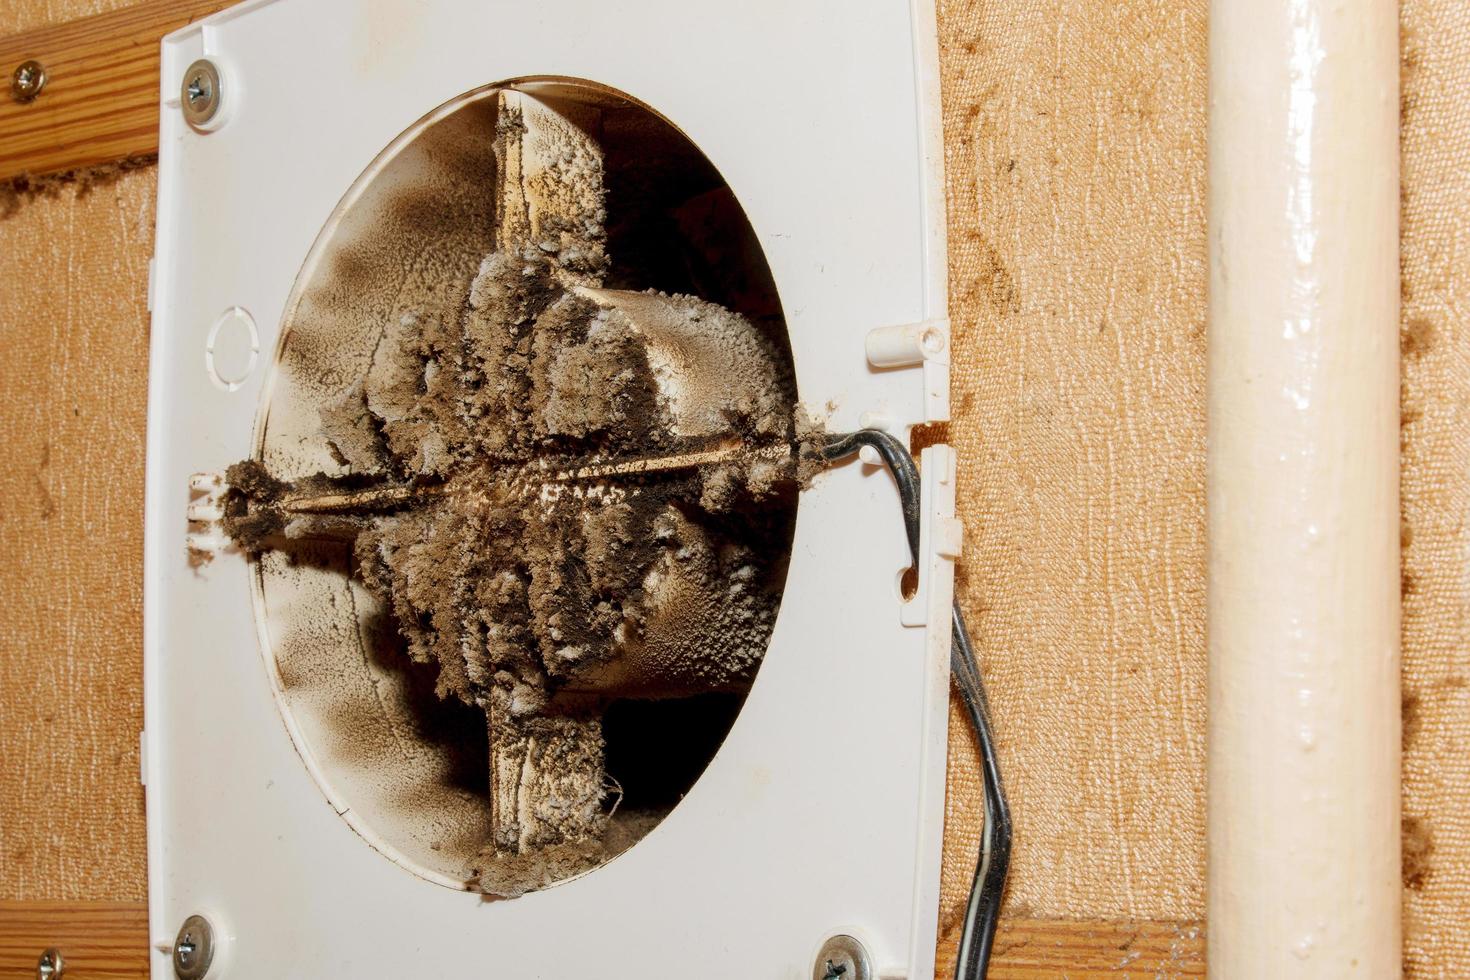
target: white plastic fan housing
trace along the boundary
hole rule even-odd
[[[933,975],[943,814],[953,560],[959,552],[952,452],[943,444],[925,449],[919,591],[905,601],[898,580],[909,558],[894,483],[883,469],[849,461],[802,490],[784,596],[763,666],[723,745],[683,801],[644,839],[600,869],[521,899],[489,902],[430,871],[355,806],[352,788],[331,774],[303,719],[282,705],[248,565],[210,525],[221,488],[207,477],[256,450],[282,325],[299,275],[348,192],[390,145],[454,100],[493,84],[539,79],[580,80],[627,94],[671,121],[711,160],[743,207],[770,268],[787,325],[799,396],[835,432],[878,422],[896,434],[949,415],[945,245],[934,9],[922,0],[687,2],[393,0],[252,0],[172,34],[163,44],[158,239],[153,274],[146,539],[144,776],[147,790],[153,976],[174,976],[168,950],[183,919],[198,912],[211,920],[221,952],[210,977],[607,977],[808,978],[823,942],[842,932],[861,938],[880,978],[926,980]],[[190,127],[179,110],[179,81],[190,64],[206,56],[221,69],[223,107],[207,131]]]

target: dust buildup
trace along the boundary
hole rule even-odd
[[[794,392],[789,366],[764,333],[739,315],[694,297],[599,288],[606,258],[600,151],[582,124],[527,98],[506,93],[495,139],[500,201],[496,251],[483,258],[463,309],[416,311],[383,325],[366,372],[320,413],[323,437],[347,473],[284,483],[250,460],[230,468],[225,530],[251,554],[320,536],[351,539],[357,576],[391,613],[413,661],[438,666],[436,693],[483,709],[490,746],[491,838],[469,874],[485,893],[511,897],[595,867],[651,826],[645,814],[613,816],[600,715],[612,701],[745,691],[764,655],[779,604],[796,494]],[[707,454],[701,465],[679,465],[689,454]]]

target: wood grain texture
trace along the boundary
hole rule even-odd
[[[28,902],[0,901],[0,978],[7,980],[33,980],[40,954],[52,946],[61,952],[65,968],[65,980],[147,980],[149,963],[147,909],[144,903],[88,902]]]
[[[153,243],[154,169],[121,174],[109,182],[69,184],[37,198],[0,199],[0,510],[0,604],[6,616],[0,639],[0,896],[7,899],[146,898],[145,841],[138,750],[142,718],[141,636],[143,495],[148,321],[146,308],[147,266]]]
[[[1205,184],[1207,4],[1202,0],[1133,0],[1082,4],[1066,0],[939,0],[939,19],[948,209],[950,313],[954,324],[951,437],[959,455],[959,511],[968,529],[958,593],[979,647],[1016,823],[1009,910],[1023,916],[1195,919],[1203,915],[1205,726]],[[981,826],[980,791],[972,742],[958,713],[953,714],[942,923],[955,922],[968,888]]]
[[[988,980],[1037,980],[1041,978],[1076,980],[1147,978],[1154,980],[1205,976],[1204,933],[1199,922],[1075,920],[1003,918],[999,925]],[[959,936],[957,932],[941,938],[936,957],[936,977],[946,980],[954,975]]]
[[[1036,980],[1040,978],[1168,978],[1204,976],[1203,937],[1198,922],[1140,922],[1003,919],[990,974],[991,980]],[[0,902],[0,977],[33,978],[37,958],[46,947],[58,947],[66,958],[68,980],[146,980],[149,961],[147,911],[144,903],[36,902]],[[953,935],[940,942],[936,976],[952,977],[958,936]]]
[[[115,11],[134,4],[138,0],[8,0],[0,6],[0,36],[6,36],[78,19]]]
[[[0,94],[0,181],[25,173],[38,174],[88,167],[158,152],[159,44],[163,35],[230,4],[217,0],[147,0],[106,13],[0,38],[0,69],[4,74],[4,90]],[[38,99],[20,104],[9,97],[9,75],[16,65],[28,59],[38,60],[47,68],[48,82]]]

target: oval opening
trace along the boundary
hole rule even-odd
[[[641,103],[599,85],[556,79],[492,86],[462,95],[426,116],[386,148],[346,194],[318,238],[294,286],[256,436],[259,467],[273,479],[275,523],[247,543],[256,554],[255,599],[267,665],[285,722],[306,764],[338,812],[378,851],[428,880],[508,898],[594,870],[653,829],[697,780],[732,726],[765,650],[784,586],[797,500],[792,464],[794,376],[779,299],[752,227],[716,168],[674,125]]]

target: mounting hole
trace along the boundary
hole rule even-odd
[[[918,569],[913,565],[902,570],[898,573],[897,586],[900,598],[905,602],[912,601],[917,594],[919,582]]]

